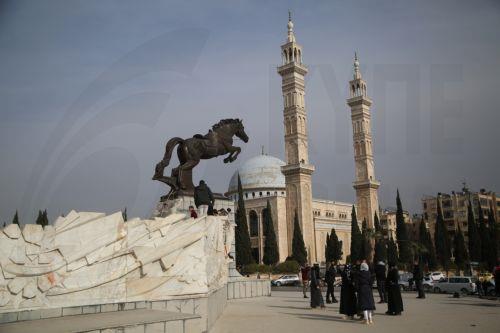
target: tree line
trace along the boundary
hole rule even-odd
[[[489,208],[488,221],[485,221],[484,213],[480,206],[477,220],[475,217],[472,203],[468,200],[467,225],[467,230],[469,241],[466,246],[464,234],[460,225],[455,228],[451,236],[444,221],[443,212],[439,195],[437,199],[437,212],[434,227],[434,237],[432,237],[423,216],[418,227],[418,237],[408,234],[408,225],[405,221],[403,207],[398,189],[396,199],[396,240],[381,227],[377,212],[374,217],[374,231],[366,228],[366,221],[363,221],[361,231],[358,223],[354,206],[351,215],[351,253],[348,259],[352,262],[370,258],[373,249],[373,262],[383,261],[398,264],[403,267],[409,269],[415,260],[433,270],[441,268],[448,272],[453,267],[458,271],[469,271],[471,263],[476,263],[480,269],[490,270],[496,265],[499,247],[498,228],[493,209]]]
[[[48,216],[46,208],[45,210],[39,210],[38,215],[35,221],[35,224],[40,225],[43,227],[49,225],[49,221]],[[18,212],[17,209],[11,223],[14,224],[20,225]],[[4,222],[2,227],[6,227],[7,223],[5,222]]]
[[[441,268],[447,271],[454,267],[458,272],[470,270],[471,263],[477,263],[479,267],[489,270],[496,265],[498,251],[500,247],[498,239],[499,230],[495,218],[494,212],[491,207],[486,221],[481,207],[476,219],[472,204],[468,200],[467,225],[467,230],[469,241],[466,245],[464,234],[460,225],[451,234],[446,226],[439,196],[437,198],[437,214],[434,225],[434,237],[432,237],[423,215],[418,226],[418,236],[409,234],[408,225],[405,221],[404,212],[399,190],[397,190],[396,199],[396,223],[395,238],[387,230],[386,226],[382,226],[377,211],[374,216],[374,225],[371,229],[365,220],[359,225],[354,204],[351,213],[351,236],[350,253],[345,260],[352,263],[366,259],[375,262],[383,261],[398,264],[403,268],[410,269],[416,259],[430,270]],[[241,182],[238,176],[238,207],[236,211],[236,264],[240,267],[255,263],[251,249],[251,245]],[[263,261],[265,265],[276,265],[279,260],[279,254],[272,216],[271,206],[269,200],[264,215],[263,229],[265,238],[264,243]],[[307,254],[297,212],[294,211],[294,228],[292,243],[292,255],[286,260],[294,260],[303,265],[307,262]],[[342,243],[339,239],[334,228],[327,234],[324,249],[326,262],[338,262],[343,258]]]

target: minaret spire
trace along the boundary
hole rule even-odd
[[[287,41],[290,42],[295,42],[295,37],[293,31],[293,25],[294,27],[291,17],[291,11],[289,10],[288,12],[289,16],[288,25],[287,23],[288,31],[288,36]]]
[[[361,73],[359,69],[359,62],[356,50],[354,56],[354,79],[361,79]]]

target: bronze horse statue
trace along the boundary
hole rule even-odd
[[[224,163],[233,162],[241,152],[241,148],[233,145],[233,136],[236,136],[246,143],[249,139],[244,129],[242,121],[238,119],[224,119],[213,125],[211,130],[205,135],[196,134],[192,138],[184,139],[177,137],[172,138],[167,142],[163,159],[156,166],[155,173],[152,179],[160,181],[170,186],[171,190],[169,194],[174,194],[181,190],[188,192],[193,191],[194,187],[192,180],[192,169],[203,159],[208,159],[222,155],[230,154],[223,159]],[[172,152],[177,145],[177,154],[180,164],[178,167],[172,169],[170,177],[164,176],[164,170],[170,163]]]

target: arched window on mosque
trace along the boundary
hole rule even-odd
[[[253,210],[251,210],[249,214],[249,221],[250,233],[250,237],[258,237],[259,231],[259,226],[258,228],[259,221],[257,213]]]

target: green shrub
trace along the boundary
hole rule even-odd
[[[290,273],[297,274],[300,268],[300,266],[298,262],[294,260],[289,260],[282,263],[277,264],[274,268],[272,272],[280,274]]]
[[[257,272],[258,271],[259,265],[255,263],[250,263],[252,264],[245,265],[243,266],[242,271],[241,273],[245,275],[248,274],[253,274]]]
[[[258,266],[258,272],[263,273],[268,273],[272,272],[272,269],[273,267],[269,265],[262,264]]]

